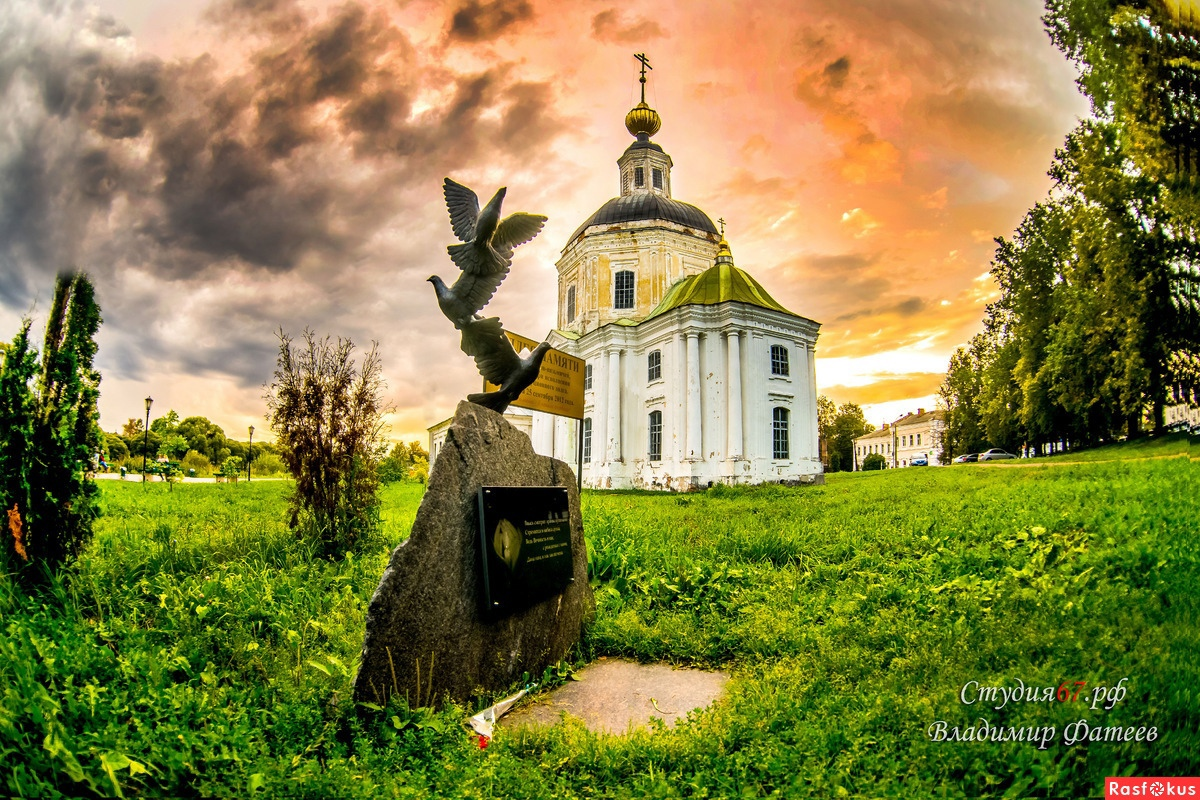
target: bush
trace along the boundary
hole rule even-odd
[[[28,318],[6,352],[0,371],[0,502],[3,557],[29,580],[39,580],[76,555],[91,537],[93,520],[97,516],[96,487],[87,477],[88,466],[101,445],[96,428],[99,373],[91,368],[96,349],[94,338],[101,321],[91,282],[81,274],[59,275],[45,333],[40,369],[36,351],[30,348]],[[38,564],[43,570],[25,569]]]
[[[256,455],[251,462],[251,467],[252,475],[270,476],[282,474],[286,474],[287,470],[286,465],[280,456],[274,453],[267,452],[260,455]]]
[[[863,460],[862,471],[872,471],[883,470],[886,465],[886,459],[882,454],[876,453],[871,453]]]
[[[305,329],[302,345],[293,349],[291,338],[281,330],[277,365],[266,398],[270,414],[270,422],[288,469],[297,482],[291,505],[291,527],[307,526],[309,536],[317,540],[324,555],[340,555],[360,543],[378,527],[378,465],[384,446],[382,441],[383,387],[381,364],[375,343],[362,359],[361,367],[355,366],[352,341],[339,338],[335,345],[329,337],[318,340],[313,332]]]
[[[236,479],[243,471],[243,464],[242,459],[236,456],[230,456],[223,461],[221,467],[220,474],[226,478]]]
[[[194,470],[196,475],[201,476],[208,476],[212,474],[212,465],[209,459],[205,455],[194,450],[189,450],[182,460],[182,468],[185,474],[189,474],[189,470]]]

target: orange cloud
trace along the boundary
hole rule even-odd
[[[834,385],[826,387],[819,387],[819,393],[828,397],[838,404],[852,402],[861,405],[869,405],[909,398],[925,397],[932,394],[936,394],[945,376],[941,373],[919,372],[902,374],[883,373],[872,376],[873,380],[869,384],[858,386]]]

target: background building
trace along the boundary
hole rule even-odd
[[[915,414],[909,413],[891,423],[885,423],[882,428],[854,440],[854,471],[860,471],[865,457],[875,452],[883,455],[888,467],[901,467],[910,466],[915,458],[925,456],[930,466],[939,465],[945,426],[945,413],[939,410],[930,411],[920,408]]]

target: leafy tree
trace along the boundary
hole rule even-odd
[[[184,456],[190,449],[189,442],[182,436],[176,433],[169,433],[164,436],[159,448],[164,453],[173,460],[178,460]]]
[[[127,446],[121,437],[115,434],[104,434],[105,446],[108,456],[109,462],[116,462],[123,461],[129,457],[129,451]]]
[[[353,343],[347,339],[318,339],[312,331],[305,329],[302,343],[294,347],[290,335],[279,331],[280,349],[274,376],[266,395],[272,429],[284,460],[297,484],[292,501],[292,528],[303,525],[329,556],[347,551],[377,527],[378,518],[378,465],[384,446],[381,439],[383,410],[381,364],[375,344],[363,357],[360,365],[355,365]]]
[[[144,428],[144,424],[141,419],[129,418],[122,428],[121,435],[124,439],[130,440],[143,435]]]
[[[863,461],[862,466],[862,471],[874,471],[883,470],[886,466],[886,459],[882,454],[876,453],[871,453],[866,456]]]
[[[151,422],[150,428],[152,432],[156,432],[165,437],[176,432],[180,421],[179,417],[176,411],[171,408],[165,416],[157,418]]]
[[[187,440],[188,448],[204,455],[211,463],[216,464],[222,463],[231,453],[224,431],[219,426],[202,416],[191,416],[180,421],[177,427],[177,432]]]
[[[825,461],[825,467],[829,470],[829,443],[832,432],[833,422],[837,412],[836,404],[828,397],[820,395],[817,401],[817,409],[819,444],[819,452]]]
[[[162,443],[162,437],[153,431],[148,431],[135,437],[123,439],[132,457],[139,459],[145,455],[149,461],[156,458]]]
[[[7,561],[18,569],[36,564],[44,570],[20,569],[29,580],[37,580],[59,567],[88,541],[97,511],[95,485],[86,478],[91,457],[99,448],[96,404],[100,374],[91,368],[96,350],[95,335],[102,320],[90,281],[80,273],[59,275],[49,315],[39,370],[36,354],[30,347],[28,319],[8,349],[0,373],[0,509],[4,510],[3,526],[6,533],[2,547]]]
[[[979,405],[982,388],[982,377],[986,346],[984,337],[980,334],[975,337],[968,348],[959,348],[951,358],[948,372],[939,390],[939,395],[946,412],[946,426],[942,440],[941,460],[945,463],[956,456],[988,449],[983,427]]]
[[[1057,152],[1050,173],[1055,182],[1054,196],[1030,210],[1010,241],[999,238],[992,269],[1002,296],[987,309],[984,332],[952,360],[941,393],[947,412],[946,455],[956,455],[992,444],[1014,449],[1022,444],[1090,443],[1139,434],[1148,411],[1151,426],[1161,431],[1164,405],[1173,398],[1196,401],[1200,393],[1200,149],[1200,43],[1163,4],[1140,0],[1048,0],[1044,20],[1053,41],[1080,67],[1079,85],[1092,102],[1092,116],[1080,123]]]
[[[860,406],[854,403],[845,403],[839,407],[830,424],[828,453],[830,471],[852,470],[854,462],[854,440],[874,430],[874,426],[867,422]]]
[[[428,456],[417,440],[407,444],[403,443],[396,443],[386,457],[380,462],[379,473],[381,482],[385,483],[416,479],[416,467],[424,461],[426,475],[428,467]]]

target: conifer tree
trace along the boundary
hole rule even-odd
[[[58,568],[90,539],[92,523],[96,515],[96,487],[87,477],[88,463],[100,446],[96,431],[99,373],[94,370],[95,338],[101,319],[91,282],[82,274],[59,275],[47,324],[40,367],[28,337],[30,325],[28,319],[7,351],[0,373],[0,505],[3,509],[4,544],[2,549],[9,564],[34,581]]]

